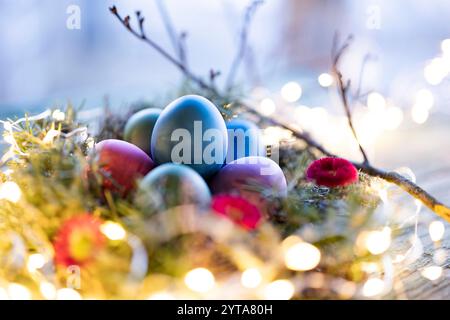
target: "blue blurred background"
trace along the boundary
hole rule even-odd
[[[169,50],[171,46],[156,6],[156,0],[117,0],[113,1],[95,0],[0,0],[0,103],[2,116],[11,109],[20,110],[65,102],[69,99],[76,102],[86,99],[87,105],[97,106],[107,94],[115,104],[164,93],[178,83],[181,75],[155,52],[129,35],[107,10],[114,3],[124,15],[140,8],[147,19],[147,30],[151,36]],[[363,55],[368,51],[377,57],[376,63],[368,65],[365,85],[402,100],[405,89],[423,85],[423,65],[440,51],[440,41],[450,36],[448,21],[450,2],[443,0],[428,1],[420,0],[377,1],[373,0],[266,0],[256,15],[251,31],[252,65],[242,68],[240,81],[248,86],[261,85],[277,90],[283,82],[291,79],[312,78],[329,69],[332,38],[336,29],[343,35],[354,33],[356,41],[345,68],[347,75],[357,75]],[[198,73],[206,75],[211,68],[227,71],[235,52],[244,9],[249,2],[241,0],[164,0],[166,6],[177,28],[188,32],[188,55],[192,68]],[[70,30],[65,26],[69,15],[66,10],[72,5],[80,6],[81,29]]]

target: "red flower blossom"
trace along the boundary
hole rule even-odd
[[[78,215],[65,221],[59,230],[53,242],[55,253],[55,263],[64,266],[77,265],[81,266],[93,260],[99,250],[104,246],[105,238],[101,232],[100,228],[102,221],[89,214]]]
[[[212,209],[218,214],[226,217],[233,221],[233,222],[247,230],[253,230],[257,228],[262,219],[262,214],[260,210],[254,205],[245,199],[239,196],[221,195],[217,196],[213,197],[212,205]]]
[[[309,166],[306,172],[306,176],[308,180],[313,182],[318,185],[329,187],[340,187],[348,185],[358,181],[358,174],[357,170],[353,164],[347,160],[340,158],[327,157],[315,161]]]

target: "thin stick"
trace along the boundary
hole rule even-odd
[[[260,0],[253,0],[251,4],[247,8],[244,15],[244,19],[241,30],[240,35],[240,39],[237,53],[231,65],[226,82],[226,91],[230,91],[232,88],[240,65],[245,56],[247,49],[248,35],[253,18],[256,11],[264,1]]]
[[[183,31],[179,36],[175,29],[169,14],[165,5],[164,0],[156,0],[156,4],[160,15],[162,18],[166,31],[168,34],[174,48],[177,53],[180,60],[183,64],[186,64],[185,39],[187,34]]]
[[[447,221],[450,222],[450,208],[446,206],[416,184],[395,172],[388,172],[374,167],[367,162],[361,163],[354,163],[355,167],[366,174],[373,177],[377,177],[394,184],[398,186],[415,198],[419,200],[426,206]],[[195,75],[184,65],[172,56],[150,39],[146,37],[142,26],[140,32],[133,29],[129,22],[130,17],[121,18],[114,5],[110,10],[126,28],[129,32],[155,49],[171,62],[189,79],[198,85],[199,87],[207,90],[221,99],[226,99],[218,91],[215,87],[210,86],[199,77]],[[241,101],[235,101],[238,105],[268,122],[276,126],[282,127],[292,132],[295,137],[303,141],[309,146],[317,150],[326,156],[337,157],[327,150],[312,138],[308,133],[300,131],[288,124],[284,123],[279,120],[265,116],[249,104]],[[334,62],[338,62],[340,57],[348,46],[348,44],[344,44],[340,51],[336,51]]]
[[[177,67],[183,74],[196,83],[203,89],[210,90],[210,87],[202,79],[191,72],[183,63],[173,56],[151,39],[146,36],[143,26],[144,22],[144,18],[139,15],[141,13],[137,12],[140,18],[139,23],[140,30],[138,31],[134,29],[130,24],[130,17],[128,16],[122,18],[118,12],[117,8],[114,6],[110,8],[110,12],[117,17],[117,18],[126,29],[133,35],[140,40],[146,43],[152,47],[165,58]]]
[[[348,100],[348,93],[350,86],[350,80],[344,85],[343,77],[341,73],[338,68],[341,58],[353,39],[354,38],[350,35],[339,49],[337,49],[338,43],[338,35],[336,34],[334,39],[333,48],[333,65],[332,69],[336,79],[338,89],[342,102],[348,123],[354,137],[358,144],[361,153],[363,157],[363,163],[368,164],[369,162],[368,156],[361,143],[354,126],[353,123],[352,115]]]

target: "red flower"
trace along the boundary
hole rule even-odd
[[[249,202],[245,199],[239,196],[221,195],[217,196],[213,197],[212,205],[212,209],[219,215],[227,217],[235,223],[247,230],[253,230],[257,228],[262,219],[262,215],[259,209],[254,205]]]
[[[309,166],[306,172],[306,176],[308,180],[313,182],[318,185],[329,187],[340,187],[348,185],[358,181],[358,171],[352,163],[345,159],[339,158],[327,157],[315,161]]]
[[[100,249],[104,246],[105,238],[101,232],[100,228],[102,221],[89,214],[78,215],[65,221],[59,230],[53,242],[55,253],[55,258],[56,264],[67,266],[73,265],[77,265],[81,266],[93,260]]]

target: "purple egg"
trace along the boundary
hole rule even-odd
[[[280,167],[272,160],[265,157],[253,156],[239,159],[231,162],[222,168],[215,177],[211,180],[211,188],[214,194],[225,193],[236,193],[248,195],[253,193],[262,194],[263,191],[269,191],[283,197],[287,195],[287,185],[285,177]]]

